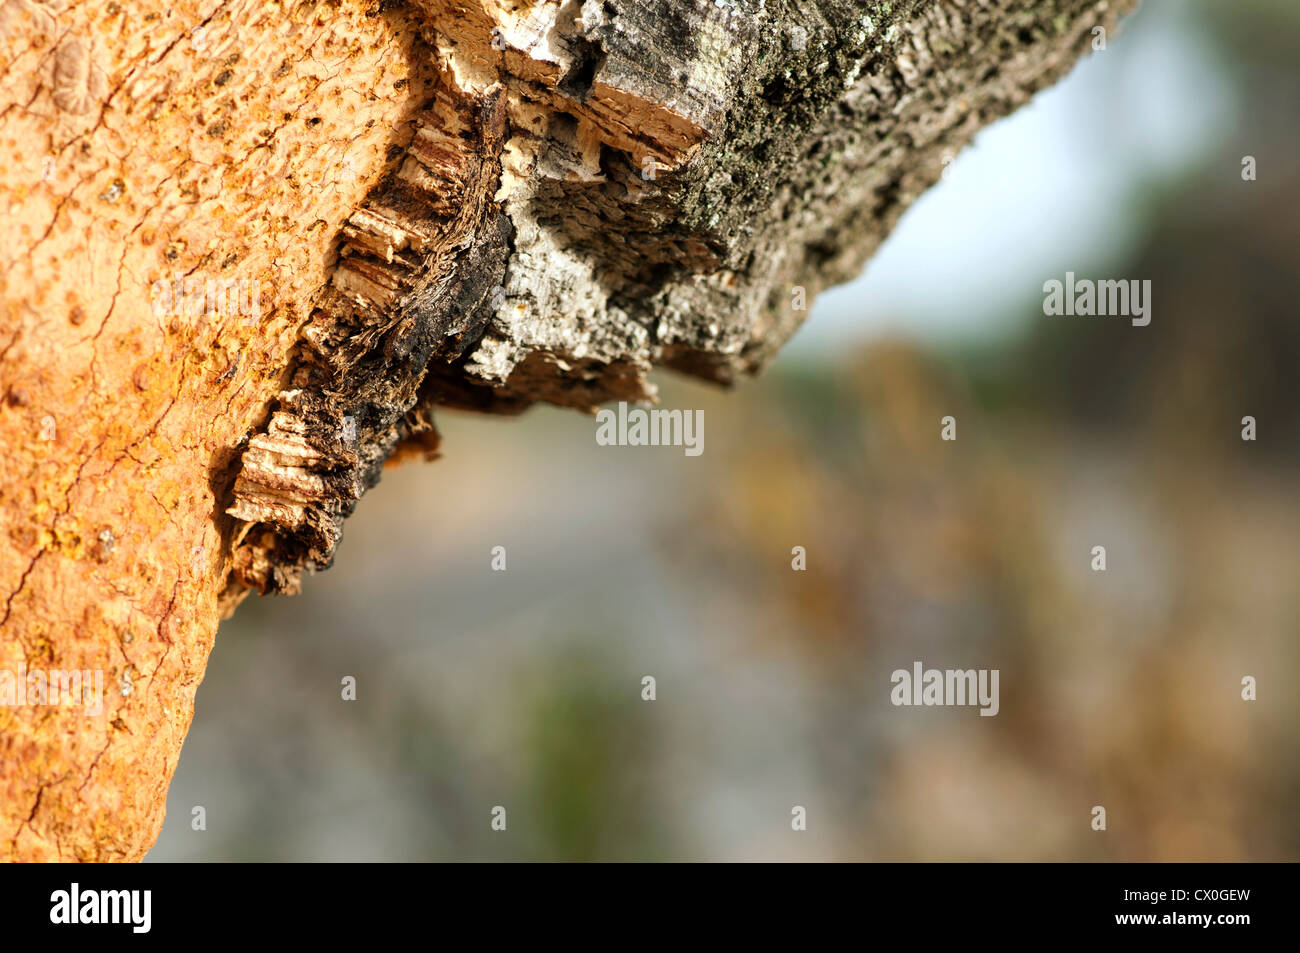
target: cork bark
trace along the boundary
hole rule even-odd
[[[0,448],[0,671],[101,673],[103,711],[18,698],[0,706],[0,843],[11,860],[139,860],[153,843],[218,621],[250,592],[295,592],[305,572],[328,568],[345,519],[388,462],[438,452],[437,406],[512,414],[538,400],[589,411],[604,400],[653,400],[646,374],[656,364],[724,383],[761,369],[797,327],[818,290],[854,275],[901,214],[975,131],[1062,74],[1129,3],[1092,0],[605,0],[409,0],[395,3],[246,0],[0,0]]]

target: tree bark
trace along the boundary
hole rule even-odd
[[[538,400],[587,410],[608,399],[653,400],[646,374],[656,364],[723,383],[760,369],[797,327],[818,290],[853,276],[903,211],[981,125],[1012,110],[1090,50],[1095,26],[1110,29],[1127,0],[801,0],[412,0],[401,2],[266,0],[0,0],[0,198],[6,205],[0,249],[0,673],[0,811],[0,841],[9,860],[139,860],[153,843],[218,621],[248,592],[295,592],[304,571],[328,567],[345,518],[388,461],[438,451],[432,409],[442,404],[510,414]],[[103,711],[32,696],[33,673],[101,673]]]

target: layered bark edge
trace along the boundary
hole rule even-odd
[[[655,400],[648,374],[657,365],[724,384],[763,368],[801,323],[818,291],[854,276],[907,207],[982,126],[1016,108],[1092,49],[1096,29],[1110,31],[1131,0],[603,0],[166,0],[0,0],[0,196],[7,204],[0,260],[0,840],[9,859],[139,860],[153,843],[218,621],[250,592],[295,592],[304,573],[329,566],[346,518],[389,461],[439,452],[433,414],[441,405],[512,414],[538,401],[588,411],[607,400]],[[72,672],[103,678],[101,705],[76,708],[33,697],[26,678]],[[242,302],[212,301],[212,284],[243,289]]]

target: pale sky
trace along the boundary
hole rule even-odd
[[[1195,166],[1217,150],[1231,122],[1232,91],[1193,15],[1182,0],[1147,0],[1102,52],[1091,53],[1064,81],[1040,94],[1019,112],[983,130],[949,167],[949,175],[913,205],[858,279],[822,295],[788,349],[793,358],[818,356],[882,334],[902,332],[932,342],[964,340],[1008,329],[1025,314],[1025,303],[1041,297],[1042,282],[1067,270],[1082,272],[1121,262],[1139,236],[1132,201],[1144,182]]]

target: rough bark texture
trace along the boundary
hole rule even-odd
[[[345,518],[387,461],[405,451],[437,452],[431,414],[438,404],[512,413],[538,400],[587,410],[605,399],[651,399],[646,373],[655,363],[721,382],[763,367],[806,314],[791,296],[852,277],[906,207],[981,125],[1010,111],[1069,67],[1128,4],[1090,0],[605,0],[410,0],[406,3],[153,0],[0,0],[0,198],[6,205],[0,249],[0,670],[99,670],[105,685],[103,713],[39,704],[0,706],[0,841],[10,859],[139,859],[153,842],[218,620],[248,591],[294,591],[303,571],[328,566]],[[253,281],[261,309],[230,306],[228,298],[159,308],[159,286],[186,289],[186,282]]]

